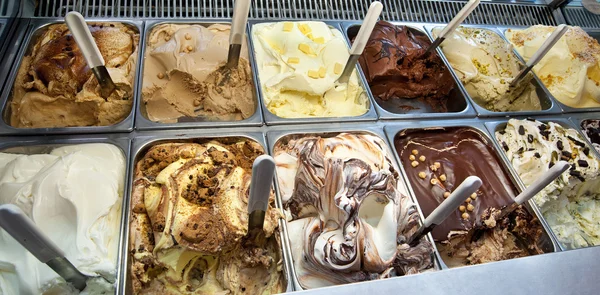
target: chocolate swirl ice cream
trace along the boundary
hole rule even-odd
[[[331,137],[307,136],[290,136],[278,141],[274,149],[280,191],[289,222],[288,227],[296,275],[303,288],[313,288],[416,273],[432,268],[432,245],[422,238],[414,248],[404,242],[419,228],[419,215],[415,204],[409,199],[385,149],[385,143],[379,138],[371,135],[342,133]]]

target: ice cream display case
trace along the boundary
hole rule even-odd
[[[408,292],[424,294],[503,293],[596,294],[600,235],[600,17],[579,1],[513,0],[481,1],[469,16],[439,44],[437,38],[468,1],[459,0],[382,0],[383,9],[361,53],[352,55],[372,1],[333,0],[329,1],[250,1],[247,24],[236,28],[235,0],[124,0],[118,1],[24,0],[0,2],[0,112],[0,205],[16,204],[87,278],[85,290],[71,284],[37,260],[0,227],[0,294],[237,294],[305,293],[309,294],[388,293]],[[106,97],[65,17],[71,10],[81,13],[116,89]],[[260,229],[249,209],[255,186],[265,171],[253,168],[265,154],[272,157],[274,175],[263,204]],[[570,25],[548,54],[517,83],[511,83],[546,39],[562,24]],[[514,202],[560,161],[569,163],[567,170],[524,203]],[[454,199],[469,176],[477,176],[481,184],[471,193]],[[442,222],[430,223],[446,200],[459,200]],[[237,65],[228,63],[234,47],[240,50]],[[355,59],[357,65],[345,68],[346,61]],[[229,39],[239,31],[242,37]]]

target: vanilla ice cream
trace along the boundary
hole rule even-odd
[[[555,98],[566,105],[577,108],[600,107],[600,44],[579,27],[569,27],[568,31],[559,40],[541,61],[534,67],[534,71]],[[521,30],[510,29],[506,31],[505,35],[525,61],[529,60],[554,31],[555,27],[537,25],[527,29]]]
[[[102,276],[115,279],[125,170],[125,160],[122,151],[115,146],[107,144],[82,144],[56,148],[48,154],[25,155],[21,154],[0,153],[0,204],[14,204],[20,207],[45,234],[64,252],[67,259],[84,274],[91,276]],[[28,252],[5,231],[0,230],[0,265],[13,265],[19,279],[17,285],[8,283],[12,281],[10,267],[0,267],[0,285],[2,289],[18,288],[20,294],[62,294],[76,292],[74,288],[66,283],[59,275]],[[114,287],[106,282],[92,283],[94,288],[101,287],[110,291]]]
[[[333,28],[322,22],[309,22],[292,22],[262,23],[253,25],[252,34],[257,66],[265,104],[269,111],[277,116],[287,118],[326,117],[339,117],[358,116],[367,112],[367,96],[360,84],[355,70],[347,84],[341,84],[336,82],[341,74],[349,56],[348,48],[339,30]]]

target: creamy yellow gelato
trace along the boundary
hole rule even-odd
[[[571,107],[581,108],[592,107],[600,107],[600,44],[579,27],[569,27],[567,33],[561,38],[541,61],[534,67],[534,71],[553,95],[561,102]],[[505,35],[524,59],[528,61],[555,29],[555,27],[537,25],[524,30],[507,30]]]
[[[358,77],[355,71],[347,84],[335,83],[342,71],[349,56],[348,48],[339,30],[330,27],[322,22],[280,22],[278,23],[264,23],[253,25],[252,35],[264,102],[270,112],[280,117],[290,118],[356,116],[364,114],[367,110],[367,97],[363,87],[359,85]]]

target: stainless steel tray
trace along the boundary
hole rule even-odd
[[[0,40],[3,40],[4,44],[0,44],[0,61],[3,61],[0,65],[0,97],[3,97],[2,92],[6,85],[5,85],[9,75],[8,75],[16,58],[17,53],[19,49],[29,23],[29,19],[16,19],[12,21],[14,26],[12,34],[10,34],[10,21],[6,19],[0,19]]]
[[[529,82],[535,87],[542,109],[541,111],[535,111],[531,110],[525,111],[497,112],[490,111],[479,105],[468,93],[465,88],[463,83],[458,79],[459,83],[462,88],[480,117],[488,117],[505,116],[507,117],[519,115],[547,115],[558,114],[562,112],[562,110],[545,87],[534,73],[534,78]],[[465,27],[472,28],[479,28],[483,30],[487,30],[497,35],[506,42],[508,42],[503,35],[495,26],[473,25],[465,25]],[[435,39],[432,30],[437,27],[444,27],[445,24],[431,24],[424,26],[430,38]],[[440,47],[439,50],[443,59],[450,65],[450,63]],[[513,48],[513,55],[517,60],[522,61],[515,50]],[[459,78],[455,70],[450,66],[451,71],[454,73],[455,77]]]
[[[489,132],[497,151],[502,151],[499,153],[501,158],[505,163],[509,170],[516,178],[518,185],[521,190],[524,190],[526,187],[511,163],[500,143],[495,136],[495,132],[505,129],[508,120],[504,120],[500,121],[491,121],[485,122],[485,126]],[[550,234],[552,238],[561,251],[567,250],[558,239],[556,235],[543,216],[541,210],[533,200],[530,200],[529,203],[534,210],[536,215],[541,217],[540,219],[546,229]],[[558,124],[565,128],[575,129],[585,140],[585,137],[574,123],[565,118],[555,117],[548,117],[546,118],[536,118],[536,120],[546,123],[551,122]],[[592,146],[590,150],[595,150]],[[593,153],[597,156],[597,151]],[[514,118],[517,119],[526,119],[524,118]]]
[[[547,89],[536,74],[536,78],[549,94],[552,99],[561,107],[564,113],[590,112],[596,112],[600,111],[600,108],[575,108],[568,106],[561,102],[553,96],[551,92],[547,90]],[[502,34],[502,35],[508,42],[508,38],[506,36],[506,32],[508,29],[521,30],[528,28],[529,27],[498,27],[498,29]],[[591,36],[597,39],[600,38],[600,29],[585,29],[586,32]],[[522,62],[524,62],[523,57],[514,49],[515,53]]]
[[[125,244],[125,239],[127,235],[125,224],[126,213],[125,209],[129,202],[129,190],[128,181],[130,172],[127,164],[130,157],[130,139],[121,134],[96,134],[98,135],[79,136],[75,138],[70,136],[32,137],[5,137],[0,144],[0,152],[4,153],[31,154],[46,154],[55,148],[72,145],[91,143],[104,143],[111,144],[118,147],[123,153],[125,164],[125,169],[124,190],[122,194],[121,214],[119,230],[118,250],[116,266],[115,294],[120,294],[118,291],[123,284],[122,275],[122,266],[127,255]]]
[[[49,25],[57,23],[61,23],[64,21],[58,20],[37,19],[31,21],[27,28],[27,36],[24,40],[23,45],[16,54],[17,58],[11,70],[4,90],[0,99],[2,106],[2,120],[0,120],[0,135],[31,135],[54,134],[91,133],[124,132],[129,132],[133,130],[135,101],[136,93],[136,82],[139,78],[138,71],[140,62],[139,49],[137,54],[136,73],[133,86],[134,92],[132,98],[133,101],[132,108],[128,116],[122,121],[110,126],[94,126],[72,127],[50,128],[17,128],[10,126],[9,122],[10,112],[10,104],[12,89],[22,60],[25,55],[30,52],[35,42]],[[143,22],[139,21],[117,20],[111,22],[120,22],[129,25],[138,30],[140,37],[143,30]],[[93,22],[106,22],[106,19],[86,19],[86,21]]]
[[[518,175],[514,174],[510,169],[506,162],[502,160],[501,156],[497,149],[491,136],[488,132],[482,121],[476,120],[465,120],[461,121],[454,120],[450,121],[432,121],[419,124],[401,123],[388,124],[384,129],[393,152],[394,156],[400,165],[403,175],[407,175],[394,143],[396,135],[403,130],[422,130],[455,127],[468,127],[479,133],[489,144],[494,150],[504,171],[507,172],[514,187],[522,191],[518,183]],[[557,252],[559,249],[558,244],[551,238],[550,231],[542,215],[532,208],[532,204],[528,202],[524,204],[529,213],[538,219],[543,228],[543,233],[538,244],[545,253]],[[415,202],[419,202],[409,180],[407,181],[410,192],[415,198]],[[448,268],[442,259],[439,260],[444,268]]]
[[[381,126],[367,126],[356,124],[347,124],[339,128],[329,128],[325,127],[309,128],[312,126],[295,126],[291,129],[278,128],[267,133],[267,140],[269,147],[269,154],[274,155],[274,146],[280,140],[289,136],[306,134],[307,135],[334,136],[343,132],[369,134],[380,138],[387,144],[384,148],[390,157],[393,166],[398,172],[398,164],[395,159],[391,154],[391,150]],[[294,266],[295,263],[292,258],[291,243],[288,236],[287,221],[284,220],[283,226],[286,234],[285,238],[290,264],[290,275],[296,290],[304,290],[300,284]],[[429,272],[434,270],[438,270],[442,268],[440,264],[441,258],[431,235],[427,233],[426,238],[433,246],[434,251],[433,264],[433,269],[424,272]],[[399,180],[402,187],[407,192],[408,196],[416,205],[420,220],[420,225],[424,221],[423,214],[418,204],[407,188],[407,181],[403,173]],[[279,188],[277,172],[275,174],[276,179],[275,184],[276,194],[278,195],[278,199],[282,202],[282,198]],[[282,203],[281,208],[284,208]]]
[[[209,121],[198,118],[198,120],[174,123],[165,123],[155,122],[148,119],[144,104],[142,91],[146,49],[149,36],[155,26],[166,23],[181,24],[199,24],[205,26],[218,23],[223,24],[230,24],[232,20],[214,19],[216,20],[203,19],[202,21],[182,20],[150,20],[146,21],[143,35],[140,39],[142,44],[140,48],[141,54],[139,73],[139,81],[137,85],[137,89],[135,111],[136,115],[135,122],[136,129],[141,130],[188,128],[222,127],[260,126],[263,124],[262,113],[259,93],[258,89],[260,86],[257,81],[256,75],[254,54],[250,46],[250,36],[248,26],[246,29],[246,37],[250,66],[253,73],[254,94],[256,103],[255,113],[249,118],[237,121]]]
[[[381,119],[433,119],[458,118],[475,117],[476,114],[471,103],[467,101],[467,95],[456,76],[451,70],[451,66],[443,57],[442,60],[450,72],[454,80],[454,88],[449,95],[447,104],[448,112],[444,113],[435,111],[427,104],[416,99],[391,99],[388,101],[381,100],[373,95],[369,86],[367,89],[369,95],[375,103],[377,111]],[[350,40],[356,36],[362,22],[343,22],[342,25],[348,44],[351,44]],[[392,22],[391,23],[398,26],[404,25],[408,27],[416,33],[420,33],[425,36],[429,37],[423,28],[424,23]],[[357,63],[361,77],[366,84],[368,86],[366,77],[359,63]],[[415,109],[409,110],[405,109],[407,106]],[[441,57],[439,49],[437,54]]]
[[[259,90],[261,105],[263,112],[266,125],[314,123],[349,122],[362,121],[374,121],[378,118],[372,101],[368,94],[368,86],[362,78],[359,74],[359,86],[362,87],[367,95],[368,108],[366,113],[360,116],[346,117],[325,117],[303,118],[284,118],[277,116],[270,112],[264,102],[264,96],[260,80],[259,72],[257,66],[254,69],[254,77]],[[272,21],[266,20],[250,20],[249,22],[250,30],[249,39],[251,43],[251,48],[254,57],[255,52],[254,47],[254,42],[252,39],[252,32],[254,24],[287,21],[285,20],[276,20]],[[322,21],[326,24],[342,32],[339,22],[326,21]],[[288,20],[291,22],[296,22],[299,20]],[[357,71],[360,72],[357,67]]]
[[[212,139],[227,138],[245,138],[259,143],[264,149],[266,155],[268,152],[264,135],[259,128],[253,128],[242,131],[224,130],[206,130],[196,131],[184,130],[185,134],[180,131],[168,131],[140,134],[132,139],[132,147],[128,165],[130,173],[127,180],[128,194],[128,199],[131,199],[131,191],[133,187],[133,180],[136,164],[141,157],[153,146],[160,143],[171,142],[205,142]],[[129,275],[131,263],[129,252],[130,209],[130,201],[123,208],[125,214],[123,224],[126,233],[124,236],[122,247],[127,251],[126,257],[124,257],[120,272],[121,274],[120,280],[124,282],[118,292],[118,294],[133,294]],[[287,287],[286,292],[294,291],[289,271],[290,267],[287,250],[284,244],[284,240],[287,234],[284,234],[284,219],[280,219],[279,224],[282,247],[281,251],[284,266],[283,273],[286,280]],[[282,210],[281,203],[276,193],[275,203],[277,207]]]

